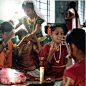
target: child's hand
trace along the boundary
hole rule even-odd
[[[53,42],[51,45],[49,52],[52,54],[56,52],[58,47],[57,48],[56,43]]]

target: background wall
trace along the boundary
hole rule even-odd
[[[67,32],[67,30],[66,24],[65,15],[66,11],[67,13],[68,7],[68,6],[71,1],[55,1],[55,23],[59,24],[63,27],[64,33],[65,36]],[[78,1],[74,1],[76,2],[76,10],[78,10]]]

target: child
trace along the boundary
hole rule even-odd
[[[48,35],[50,35],[52,39],[53,40],[49,43],[44,45],[40,51],[39,52],[39,57],[40,63],[39,64],[40,66],[44,66],[45,70],[45,76],[53,76],[57,78],[57,80],[62,80],[63,78],[63,73],[66,66],[67,62],[68,61],[66,57],[67,53],[67,51],[66,46],[61,44],[61,41],[63,37],[63,30],[61,26],[57,25],[54,24],[54,25],[45,26],[45,28],[46,34],[47,32],[46,28],[47,30],[48,28]],[[55,84],[56,86],[56,83]]]
[[[85,64],[86,58],[85,53],[86,55],[85,51],[86,47],[85,46],[85,31],[81,29],[75,28],[77,29],[73,29],[67,33],[66,38],[66,42],[68,50],[69,56],[74,59],[75,62],[76,63],[71,66],[66,68],[64,72],[64,78],[63,76],[64,84],[66,86],[86,86],[85,84],[86,80],[85,71],[86,62]]]
[[[35,44],[33,44],[35,43],[30,40],[29,41],[27,40],[23,41],[19,47],[18,52],[18,59],[17,66],[20,70],[22,72],[26,72],[30,70],[35,70],[37,68],[36,65],[38,66],[38,64],[35,65],[35,63],[33,58],[33,54],[34,50],[38,55],[39,50],[38,47],[39,46],[40,47],[41,46],[37,38],[36,37],[35,35],[34,38],[35,40],[38,44],[38,46]],[[20,40],[21,40],[25,37],[23,36],[26,36],[27,32],[23,29],[22,29],[15,34],[18,35],[19,39]],[[36,60],[39,60],[37,58],[39,57],[36,55]]]
[[[1,50],[0,57],[0,69],[5,68],[12,68],[12,49],[14,46],[11,40],[11,39],[15,34],[14,30],[13,32],[13,27],[11,23],[9,22],[4,22],[1,24],[0,31],[1,29],[1,34],[0,34],[2,39],[3,39],[0,45],[0,52]]]
[[[65,14],[65,19],[66,19],[68,23],[67,22],[67,27],[68,31],[75,28],[80,28],[80,19],[78,13],[75,8],[76,8],[76,2],[75,1],[71,1],[69,5],[68,14]]]

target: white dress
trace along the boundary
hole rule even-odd
[[[76,18],[74,18],[76,17],[72,18],[72,29],[76,28]],[[73,8],[70,8],[68,11],[68,15],[69,13],[69,11],[75,15],[75,12]],[[77,25],[78,23],[78,28],[82,27],[80,25],[80,19],[78,17],[78,21]]]

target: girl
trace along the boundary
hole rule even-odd
[[[12,36],[13,38],[15,34],[15,31],[12,29],[14,29],[11,23],[7,21],[6,21],[2,23],[0,28],[1,32],[0,34],[2,39],[0,46],[0,69],[3,68],[12,68],[12,51],[13,47],[16,47],[16,44],[15,46],[11,40]]]
[[[39,52],[39,58],[40,62],[39,65],[44,67],[45,69],[45,76],[53,76],[57,79],[55,80],[62,80],[63,78],[63,73],[66,66],[67,62],[68,61],[66,57],[67,53],[67,51],[66,46],[61,44],[61,41],[63,37],[63,30],[61,26],[59,25],[54,25],[56,24],[53,25],[45,26],[45,32],[49,35],[51,36],[52,40],[50,43],[44,45],[40,51]],[[57,86],[56,82],[55,85]],[[48,34],[47,32],[48,29]]]
[[[68,50],[69,56],[75,60],[73,61],[77,62],[75,64],[71,66],[66,68],[64,72],[64,78],[63,76],[64,81],[64,85],[67,86],[86,86],[85,84],[86,80],[85,72],[85,68],[86,62],[85,64],[86,58],[85,53],[86,55],[85,51],[86,47],[85,46],[85,31],[81,29],[76,29],[78,28],[74,29],[68,32],[66,36],[66,42]]]
[[[19,19],[19,23],[16,25],[15,29],[17,29],[20,25],[24,24],[25,28],[26,28],[29,35],[29,36],[33,37],[31,36],[35,35],[38,37],[36,38],[44,36],[42,34],[41,28],[40,28],[42,24],[45,20],[44,21],[44,17],[41,13],[41,12],[38,11],[33,1],[32,1],[27,0],[22,3],[22,8],[24,11],[26,15],[26,16],[23,17]]]
[[[76,7],[76,3],[73,1],[71,1],[69,5],[68,14],[65,14],[65,18],[68,22],[67,27],[68,31],[75,28],[80,28],[80,21],[79,16],[75,8]]]
[[[19,48],[18,48],[18,61],[17,61],[17,65],[19,69],[21,70],[22,72],[25,72],[30,70],[35,70],[38,67],[38,55],[37,55],[39,51],[39,48],[38,47],[41,47],[40,43],[36,37],[36,36],[34,36],[35,42],[37,42],[37,44],[34,43],[33,41],[30,40],[26,40],[22,42],[22,44],[19,46]],[[22,29],[15,34],[18,35],[20,41],[27,33],[24,29]],[[35,54],[35,60],[33,56],[33,54]],[[37,54],[35,54],[35,51]],[[37,45],[38,45],[38,46]],[[34,53],[33,52],[34,52]]]

